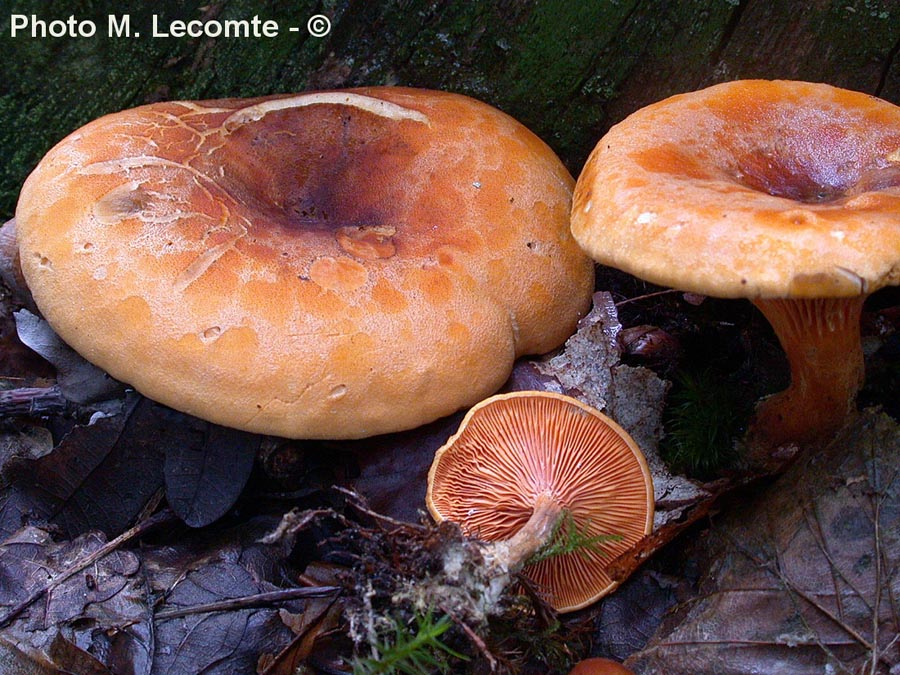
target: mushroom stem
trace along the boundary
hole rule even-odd
[[[532,514],[524,526],[509,539],[492,544],[497,558],[503,563],[509,573],[514,573],[520,570],[529,558],[548,542],[563,512],[562,506],[554,496],[548,493],[541,493],[536,497]]]
[[[861,312],[866,295],[848,298],[797,299],[757,299],[753,301],[771,324],[786,354],[790,366],[791,382],[787,389],[764,400],[758,406],[750,434],[751,442],[764,444],[770,448],[789,443],[806,444],[825,438],[837,431],[854,408],[855,398],[864,380],[864,367],[859,325]]]
[[[522,569],[529,558],[550,540],[556,525],[562,515],[563,509],[559,501],[547,491],[536,496],[532,513],[526,523],[511,538],[482,543],[485,566],[477,594],[486,614],[491,614],[491,608],[496,607],[508,586],[512,583],[514,576]]]

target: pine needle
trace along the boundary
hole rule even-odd
[[[595,535],[588,534],[589,524],[581,529],[577,527],[571,512],[565,511],[555,526],[549,541],[528,559],[527,564],[531,565],[550,558],[575,552],[584,555],[588,551],[601,555],[605,555],[600,544],[622,540],[620,535],[603,533]]]
[[[466,656],[453,650],[439,639],[452,625],[451,618],[445,615],[434,621],[434,613],[430,610],[424,614],[415,617],[415,632],[395,618],[393,622],[393,635],[374,645],[376,657],[354,658],[353,669],[354,675],[394,675],[401,673],[408,675],[431,675],[435,672],[445,673],[449,672],[450,664],[448,657],[467,661]]]

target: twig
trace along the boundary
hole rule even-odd
[[[62,394],[59,385],[54,385],[49,387],[29,387],[0,391],[0,416],[13,416],[44,415],[65,412],[69,407],[69,402]]]
[[[149,530],[158,525],[177,520],[177,516],[170,510],[166,509],[143,521],[139,522],[134,526],[98,549],[77,561],[67,570],[49,579],[33,591],[23,600],[9,610],[0,620],[0,629],[7,627],[17,616],[37,600],[86,568],[112,553],[127,541],[144,534]]]
[[[497,669],[497,658],[491,653],[486,644],[467,624],[442,605],[437,605],[456,625],[460,627],[470,640],[487,660],[490,666],[490,672],[495,672]]]
[[[321,598],[336,595],[342,590],[340,586],[323,586],[319,587],[310,587],[286,589],[268,592],[176,609],[160,611],[153,616],[158,620],[165,620],[182,617],[194,614],[229,611],[258,607],[298,599]]]
[[[852,627],[816,600],[813,596],[799,588],[794,582],[785,575],[778,563],[774,564],[770,561],[761,559],[733,538],[729,537],[736,549],[757,565],[779,579],[785,589],[791,597],[799,597],[823,615],[860,645],[871,653],[874,651],[872,643]],[[877,660],[891,666],[883,656],[879,656]],[[819,643],[820,648],[824,648],[820,641]]]
[[[417,531],[423,531],[423,527],[414,523],[400,521],[383,514],[381,514],[369,508],[363,496],[352,490],[337,485],[332,488],[346,497],[353,507],[358,511],[368,516],[377,522],[386,523],[394,527],[404,529],[411,529]]]
[[[259,539],[259,543],[270,545],[280,542],[287,537],[295,535],[316,519],[323,516],[338,516],[330,509],[322,509],[301,511],[297,508],[283,515],[277,527],[271,532]]]
[[[302,654],[298,661],[305,661],[311,665],[310,660],[312,643],[335,629],[336,620],[341,608],[335,604],[339,596],[335,595],[330,601],[319,608],[317,612],[310,617],[305,616],[308,610],[304,610],[304,626],[302,630],[294,635],[291,640],[271,661],[258,675],[273,675],[277,673],[287,672],[286,667],[297,663],[298,659],[295,655],[295,651],[301,650]],[[284,662],[289,658],[293,659],[290,664]],[[299,672],[294,668],[290,668],[290,672]],[[341,675],[346,675],[342,671]]]
[[[880,499],[872,497],[872,503],[874,520],[873,524],[874,530],[874,545],[875,549],[874,562],[874,590],[875,594],[874,605],[872,612],[872,639],[873,647],[870,653],[870,671],[871,675],[875,675],[880,658],[879,653],[879,639],[880,617],[882,591],[881,587],[882,575],[882,551],[880,529]]]
[[[732,647],[736,646],[745,647],[768,647],[773,645],[777,645],[781,646],[781,643],[773,640],[759,640],[732,638],[722,639],[714,639],[703,637],[703,638],[671,640],[662,640],[651,647],[643,651],[645,655],[649,652],[655,651],[665,647],[675,646],[679,647],[686,646],[717,646]],[[801,644],[814,644],[810,642],[804,642]]]
[[[672,293],[681,292],[677,289],[667,289],[663,290],[629,298],[615,303],[615,307],[619,307],[623,305],[638,301]]]

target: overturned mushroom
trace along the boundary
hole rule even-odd
[[[770,322],[787,355],[791,372],[791,387],[761,402],[750,437],[758,448],[769,448],[788,443],[809,443],[832,434],[852,411],[864,374],[859,328],[860,311],[867,295],[884,286],[900,283],[900,108],[874,97],[825,85],[800,82],[751,80],[731,82],[673,97],[640,110],[610,130],[594,149],[576,185],[571,226],[577,241],[597,260],[655,283],[719,297],[749,297]]]
[[[274,435],[310,438],[355,438],[414,427],[474,403],[503,385],[517,356],[548,351],[566,339],[591,303],[593,267],[567,231],[573,180],[550,149],[524,127],[496,109],[466,97],[440,92],[386,87],[240,100],[157,103],[101,118],[74,132],[49,152],[23,186],[16,217],[22,269],[39,309],[61,337],[89,360],[158,402],[221,424]]]
[[[652,530],[654,507],[652,480],[646,461],[633,440],[615,422],[575,399],[549,392],[517,392],[490,397],[470,410],[456,434],[437,452],[429,474],[426,502],[434,519],[457,522],[465,533],[492,542],[489,558],[501,574],[513,574],[525,566],[523,572],[560,612],[577,610],[595,601],[619,585],[605,571],[611,561]],[[553,533],[570,527],[592,544],[526,565],[533,554],[551,542]]]

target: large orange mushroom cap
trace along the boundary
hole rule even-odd
[[[605,571],[611,561],[652,530],[654,507],[652,479],[644,456],[629,435],[612,420],[575,399],[550,392],[518,392],[494,396],[473,407],[461,423],[459,431],[437,452],[428,477],[427,505],[435,519],[457,522],[465,533],[491,542],[512,539],[531,519],[539,505],[552,504],[556,513],[567,512],[571,518],[564,521],[588,537],[611,535],[615,537],[585,549],[547,558],[524,568],[523,573],[547,594],[550,604],[559,611],[571,611],[587,606],[619,585]]]
[[[157,103],[103,117],[74,132],[48,153],[23,186],[16,216],[22,268],[38,307],[60,336],[86,358],[156,401],[221,424],[281,436],[308,438],[355,438],[415,427],[478,401],[501,387],[518,355],[548,352],[566,339],[588,307],[593,289],[593,262],[579,250],[567,228],[573,180],[554,153],[529,130],[497,109],[464,96],[425,90],[378,87],[251,99]]]

